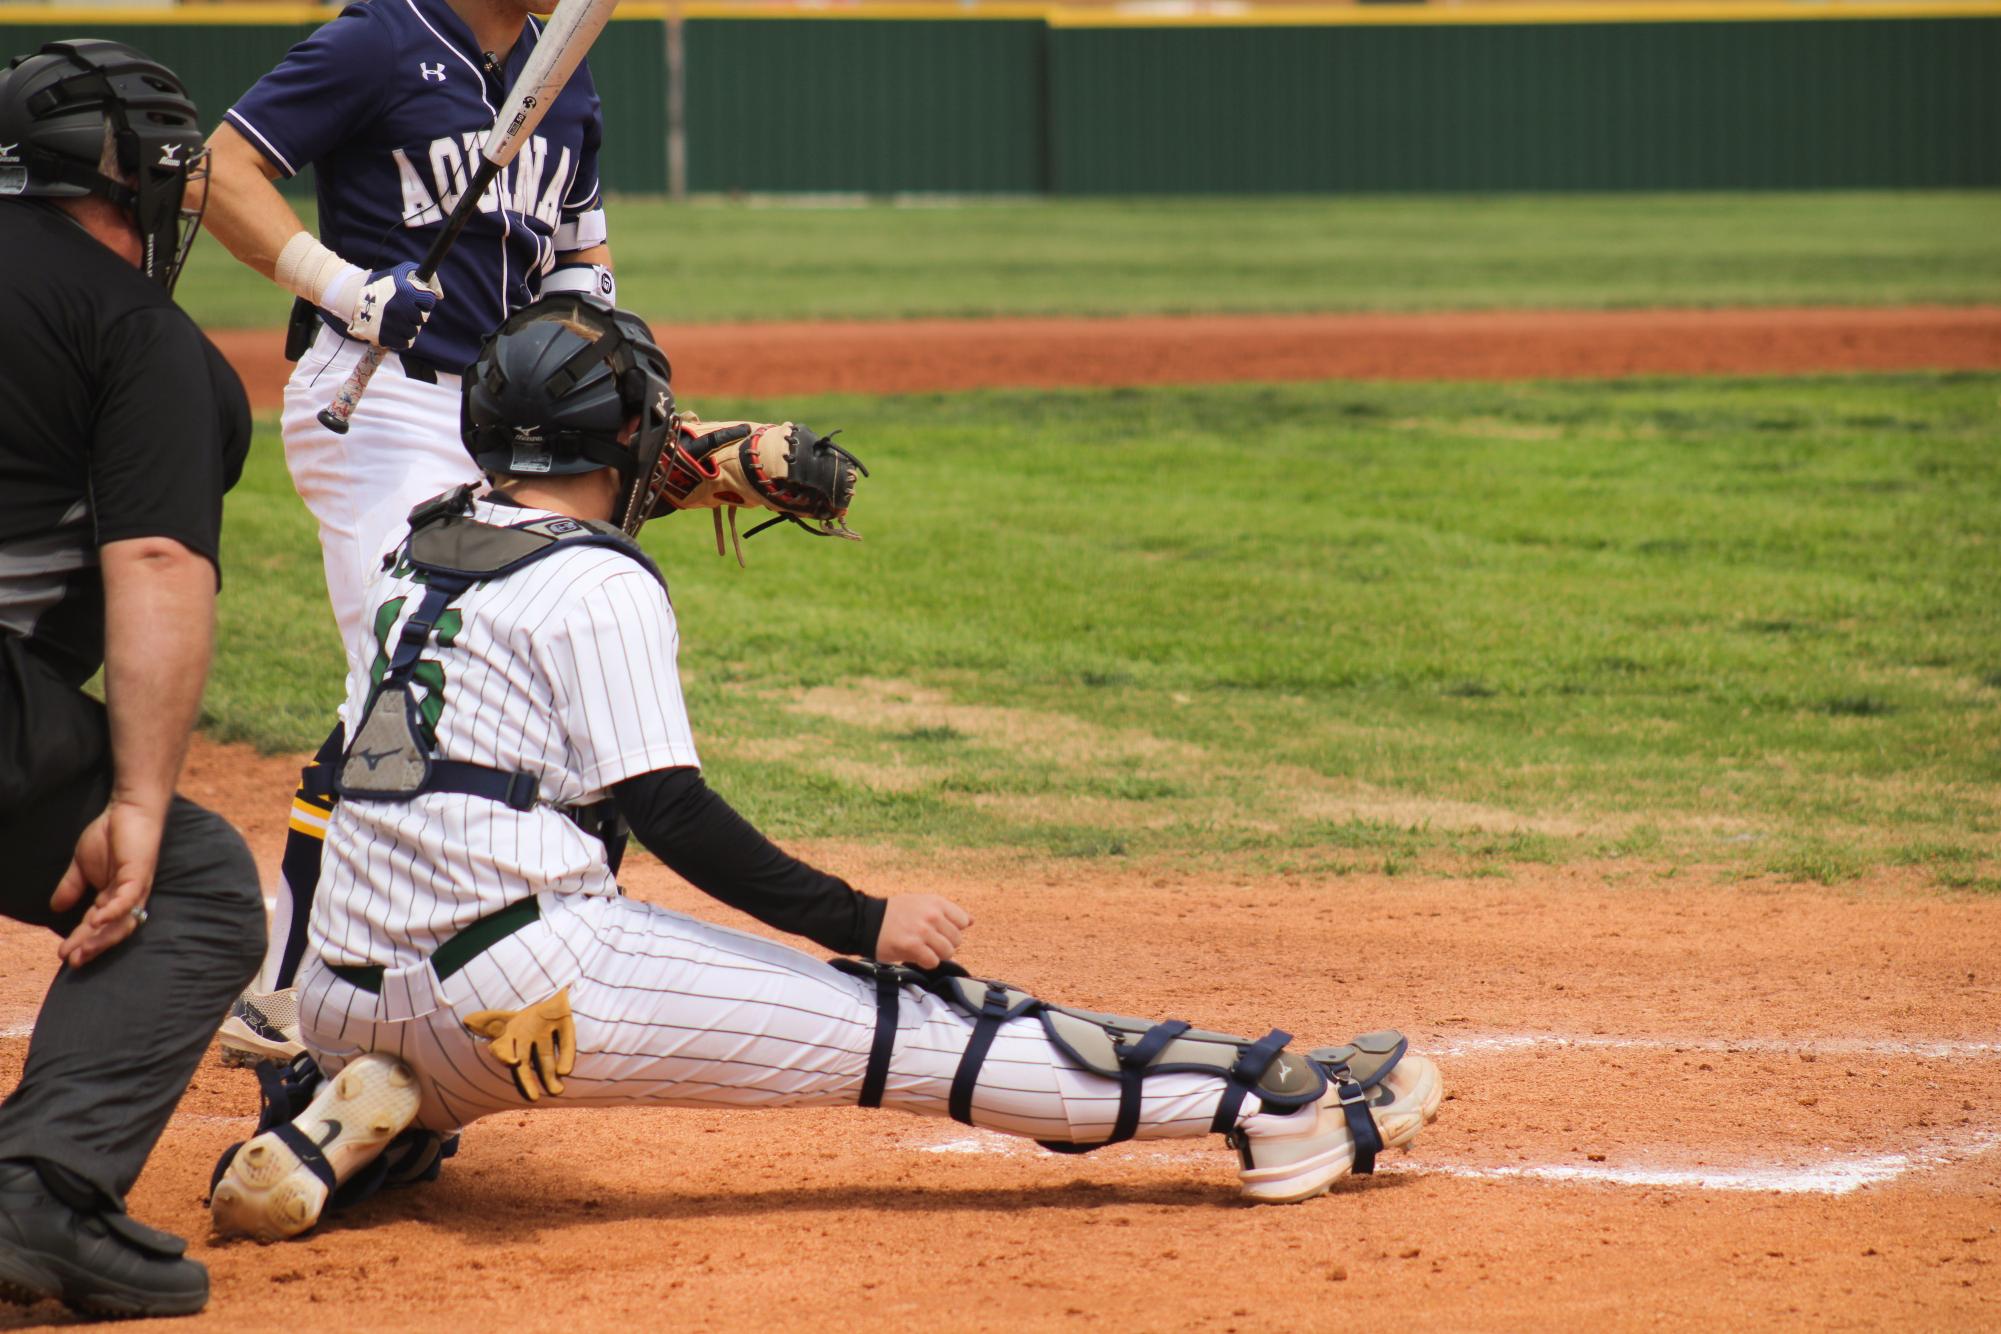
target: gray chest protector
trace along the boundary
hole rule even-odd
[[[398,555],[414,569],[424,592],[417,610],[404,622],[381,678],[371,692],[365,715],[341,761],[334,788],[344,800],[407,801],[426,792],[461,793],[499,801],[518,811],[530,810],[537,802],[538,776],[438,758],[412,686],[413,677],[450,605],[476,584],[513,575],[557,551],[592,546],[612,548],[631,558],[666,587],[660,571],[630,538],[612,525],[569,518],[548,518],[506,527],[470,519],[472,486],[465,486],[421,504],[410,513],[411,533]],[[573,812],[565,812],[595,835],[607,836]]]

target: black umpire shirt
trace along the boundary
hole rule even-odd
[[[216,562],[223,495],[239,478],[250,441],[249,409],[241,382],[219,352],[162,289],[52,206],[32,201],[0,201],[0,631],[22,636],[34,654],[79,686],[103,664],[104,604],[97,549],[108,542],[145,537],[170,538]]]

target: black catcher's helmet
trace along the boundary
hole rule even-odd
[[[526,476],[571,475],[609,467],[620,471],[625,495],[613,520],[628,533],[636,533],[656,507],[651,480],[668,442],[675,413],[669,361],[643,320],[629,312],[608,310],[575,293],[557,293],[523,307],[485,338],[477,359],[462,381],[462,440],[481,470],[491,475]],[[618,440],[627,423],[637,418],[637,430],[626,444]]]
[[[35,54],[16,57],[0,75],[0,196],[59,198],[103,197],[130,213],[142,238],[141,271],[171,291],[200,225],[200,208],[183,208],[190,182],[206,176],[206,154],[195,108],[178,76],[128,44],[95,38],[48,42]],[[100,171],[108,125],[123,181],[110,179]]]

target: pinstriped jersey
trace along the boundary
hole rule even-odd
[[[434,791],[407,801],[341,800],[328,821],[320,884],[312,911],[311,934],[332,964],[412,964],[475,920],[538,892],[617,894],[602,846],[557,809],[599,801],[620,781],[656,770],[700,766],[677,677],[678,631],[662,584],[630,556],[599,546],[559,549],[513,575],[477,584],[450,604],[412,676],[411,694],[438,758],[533,774],[539,781],[538,804],[524,813],[487,798]],[[374,655],[349,677],[348,716],[360,718],[406,620],[417,610],[425,591],[419,574],[402,561],[372,580],[367,596]],[[480,499],[470,518],[505,526],[557,516]]]
[[[290,52],[228,111],[227,118],[285,177],[314,167],[320,240],[345,260],[370,269],[422,258],[479,163],[479,147],[539,37],[541,24],[532,17],[511,52],[491,61],[445,0],[367,0],[350,6]],[[601,206],[598,163],[603,118],[588,65],[581,63],[516,158],[489,189],[438,273],[445,293],[414,350],[453,373],[474,359],[480,338],[528,300],[530,281],[553,256],[557,227]]]

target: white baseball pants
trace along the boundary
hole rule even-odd
[[[364,353],[366,345],[321,329],[314,343],[296,365],[286,387],[281,427],[288,468],[296,490],[317,522],[329,597],[352,670],[356,654],[367,648],[364,588],[367,575],[403,536],[409,510],[424,500],[480,477],[461,441],[459,376],[439,375],[436,385],[406,377],[395,354],[387,355],[350,421],[347,435],[338,435],[321,425],[316,417]]]
[[[785,946],[626,898],[543,894],[540,919],[496,944],[441,983],[427,962],[387,975],[380,996],[355,987],[310,958],[299,976],[302,1040],[328,1075],[367,1051],[391,1053],[415,1069],[423,1095],[417,1124],[445,1132],[487,1115],[527,1107],[505,1066],[460,1021],[479,1009],[523,1009],[568,986],[578,1051],[563,1094],[533,1106],[685,1105],[759,1107],[844,1105],[857,1103],[877,1022],[874,985]],[[1001,1028],[981,1069],[972,1108],[976,1125],[1036,1139],[1090,1143],[1110,1135],[1120,1101],[1117,1081],[1080,1068],[1050,1042],[1039,1019],[1019,1018]],[[905,988],[883,1104],[941,1118],[974,1022],[927,992]],[[1227,1083],[1221,1076],[1182,1072],[1149,1076],[1144,1082],[1139,1139],[1205,1135]],[[1250,1097],[1240,1121],[1260,1105]]]

